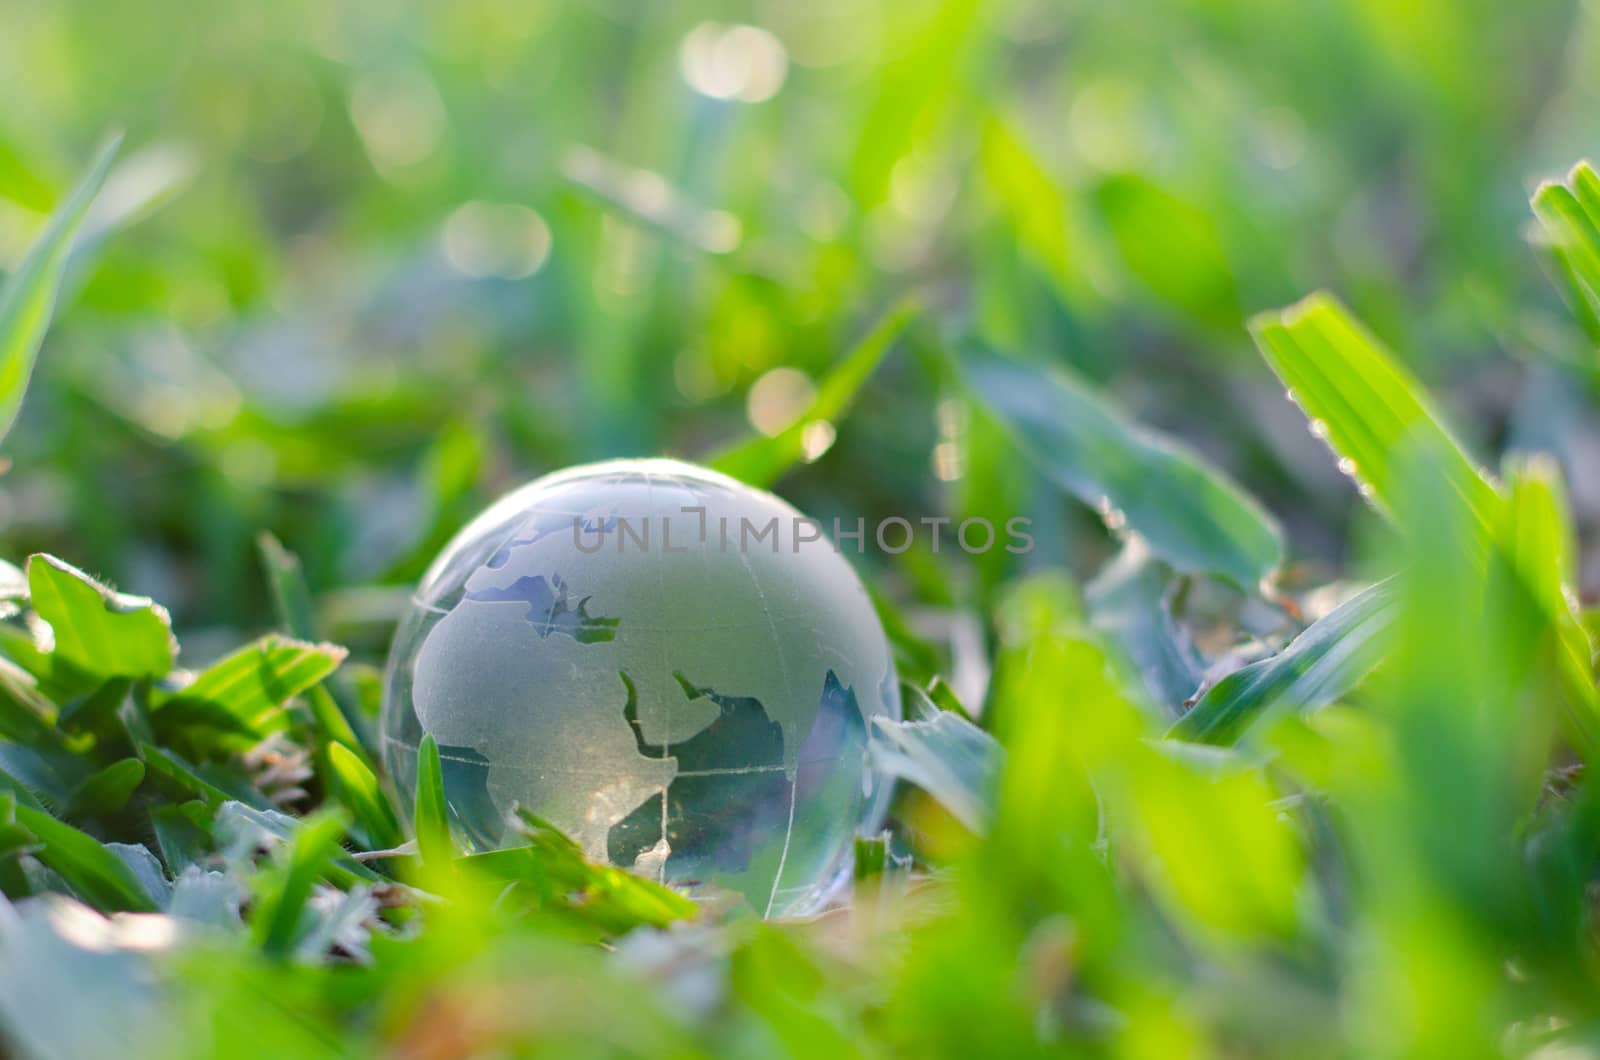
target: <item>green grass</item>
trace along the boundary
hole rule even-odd
[[[1588,163],[1542,185],[1530,177],[1592,150],[1594,5],[1086,5],[879,2],[715,10],[688,2],[638,11],[471,2],[431,11],[191,10],[158,0],[132,9],[0,7],[0,62],[26,103],[0,117],[0,590],[0,1049],[21,1056],[667,1055],[1586,1056],[1600,1040],[1594,893],[1600,874],[1600,789],[1586,769],[1600,742],[1593,438],[1600,420],[1596,180]],[[820,918],[771,923],[587,861],[573,841],[525,811],[506,850],[468,853],[453,834],[437,746],[423,738],[414,804],[396,803],[374,743],[383,651],[412,585],[447,538],[497,492],[568,462],[666,451],[777,490],[815,517],[1032,517],[1032,553],[866,555],[859,564],[894,645],[908,717],[873,732],[872,762],[900,782],[887,834],[860,837],[852,887]],[[711,98],[685,36],[708,19],[767,25],[788,55],[780,91],[761,103]],[[781,430],[754,432],[744,404],[779,367],[811,379]],[[478,199],[500,205],[492,232],[457,210]]]

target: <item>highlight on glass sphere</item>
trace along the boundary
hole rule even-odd
[[[848,873],[855,835],[881,827],[889,791],[871,770],[866,747],[874,716],[900,717],[899,688],[887,639],[860,580],[821,530],[781,499],[709,470],[670,460],[626,460],[579,467],[543,477],[499,500],[459,533],[425,574],[390,651],[382,721],[385,761],[406,806],[414,798],[417,747],[427,733],[439,744],[449,811],[464,840],[478,850],[509,843],[508,817],[519,807],[558,826],[580,844],[587,855],[698,895],[736,891],[764,916],[814,912]]]

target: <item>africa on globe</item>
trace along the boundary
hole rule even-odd
[[[627,460],[578,467],[540,478],[494,503],[456,536],[423,577],[389,654],[382,723],[385,761],[407,805],[415,791],[417,748],[426,733],[438,743],[452,821],[472,848],[490,849],[510,840],[507,819],[519,807],[563,829],[592,857],[690,892],[735,891],[763,916],[801,914],[817,908],[848,872],[855,835],[881,826],[888,792],[870,768],[866,747],[874,716],[899,717],[898,682],[885,635],[859,578],[815,525],[779,498],[703,468],[671,460]]]

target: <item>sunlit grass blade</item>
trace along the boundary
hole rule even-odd
[[[1100,511],[1109,523],[1122,524],[1144,537],[1156,554],[1181,571],[1215,573],[1251,591],[1276,570],[1284,554],[1277,524],[1261,507],[1214,468],[1173,441],[1137,425],[1107,403],[1106,399],[1054,367],[1002,357],[980,348],[970,348],[960,359],[968,383],[980,401],[1004,422],[1021,451],[1055,484]]]
[[[1393,511],[1398,485],[1396,465],[1402,446],[1419,444],[1441,453],[1440,471],[1445,474],[1451,491],[1485,529],[1493,522],[1498,501],[1496,491],[1426,402],[1425,393],[1383,345],[1331,296],[1318,292],[1284,310],[1259,314],[1251,320],[1251,330],[1265,358],[1310,420],[1312,432],[1325,440],[1338,456],[1340,469],[1357,481],[1362,493],[1382,510]]]
[[[1571,514],[1557,464],[1543,453],[1510,461],[1506,473],[1508,504],[1497,529],[1502,550],[1538,601],[1553,611],[1572,613],[1566,587],[1576,582],[1578,546],[1573,532]]]
[[[515,846],[466,856],[456,863],[460,869],[524,887],[533,910],[547,916],[569,908],[582,910],[573,920],[609,934],[620,934],[642,925],[663,927],[694,914],[694,902],[657,883],[612,867],[584,862],[580,852],[557,852],[541,846]]]
[[[436,741],[431,733],[423,736],[417,752],[417,779],[414,814],[414,828],[420,856],[424,864],[430,866],[447,866],[455,854],[449,825],[441,762]]]
[[[176,648],[167,611],[147,598],[117,593],[80,570],[50,555],[38,554],[30,557],[27,568],[32,607],[51,627],[53,635],[53,658],[65,663],[76,673],[101,677],[125,676],[140,678],[162,676],[172,669]]]
[[[1369,588],[1308,627],[1279,654],[1231,673],[1211,687],[1167,733],[1172,738],[1219,744],[1230,743],[1271,708],[1284,704],[1306,710],[1329,704],[1351,690],[1380,659],[1394,619],[1395,593],[1393,585],[1386,582]]]
[[[329,742],[342,744],[359,757],[370,769],[372,762],[360,738],[352,728],[348,718],[338,703],[322,684],[306,690],[306,701],[312,717],[322,738]]]
[[[102,145],[78,186],[55,214],[46,229],[5,284],[0,296],[0,438],[10,431],[21,405],[39,348],[54,311],[56,299],[73,242],[91,204],[104,181],[120,141],[120,136],[111,138]]]
[[[374,849],[389,849],[397,847],[405,840],[398,821],[373,772],[353,751],[338,742],[327,746],[328,762],[339,797],[352,814]]]
[[[890,310],[872,329],[820,382],[815,399],[806,411],[784,430],[772,437],[756,437],[725,450],[707,462],[715,469],[755,486],[768,487],[791,467],[808,456],[807,433],[833,430],[853,403],[857,393],[918,313],[917,302],[906,300]]]
[[[576,922],[615,935],[641,925],[662,926],[695,914],[694,902],[666,886],[615,867],[588,861],[578,844],[545,821],[522,810],[512,823],[526,844],[464,857],[455,865],[469,873],[484,873],[519,886],[518,894],[539,912],[577,912]]]
[[[1496,561],[1490,582],[1490,607],[1503,618],[1506,634],[1505,652],[1555,681],[1554,695],[1562,702],[1573,741],[1589,754],[1600,750],[1600,697],[1594,674],[1594,644],[1574,608],[1569,586],[1575,582],[1577,546],[1559,470],[1551,459],[1539,456],[1510,463],[1507,473],[1508,500],[1496,533]]]
[[[1592,341],[1600,344],[1600,176],[1589,162],[1582,162],[1572,169],[1565,182],[1546,182],[1537,189],[1532,199],[1532,206],[1558,269],[1558,278],[1573,309]]]
[[[313,644],[270,635],[231,654],[202,672],[191,684],[157,706],[154,714],[158,719],[167,711],[202,712],[238,723],[241,731],[265,734],[269,722],[287,700],[311,688],[334,671],[345,657],[345,649],[331,644]]]

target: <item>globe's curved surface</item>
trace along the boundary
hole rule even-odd
[[[740,892],[764,915],[801,913],[815,907],[847,869],[855,834],[881,825],[886,794],[867,765],[866,743],[873,715],[900,716],[898,688],[888,644],[864,588],[844,558],[786,502],[718,474],[673,460],[637,460],[589,465],[547,476],[501,499],[458,534],[425,575],[390,652],[382,723],[385,762],[408,806],[414,793],[416,749],[425,732],[440,746],[450,812],[470,843],[490,848],[504,839],[507,815],[518,805],[564,829],[593,857],[696,892],[710,886]]]

